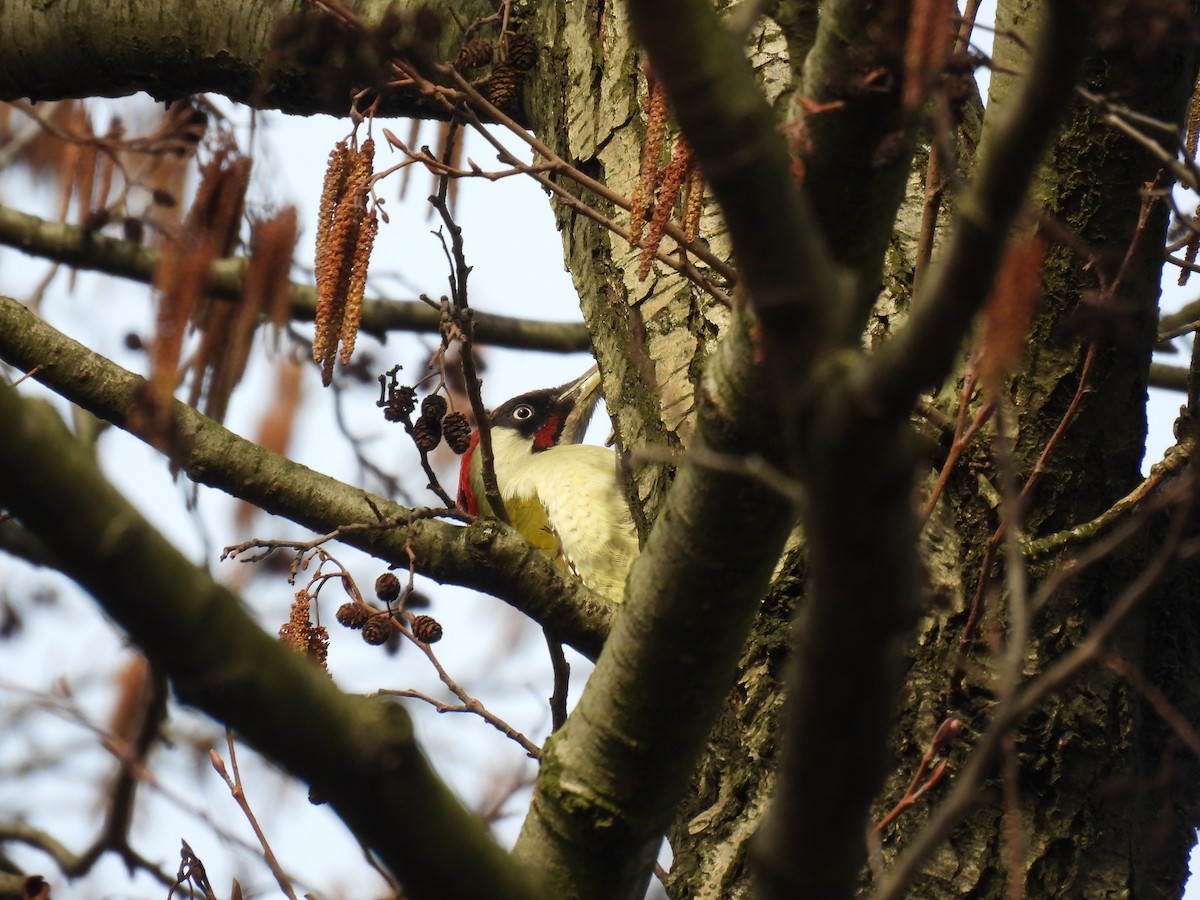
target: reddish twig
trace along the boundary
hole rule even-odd
[[[942,758],[934,762],[935,758],[958,737],[962,729],[962,723],[956,718],[946,718],[939,726],[923,754],[903,796],[887,814],[873,827],[876,834],[881,833],[904,812],[911,808],[931,789],[942,779],[948,766],[948,759]]]
[[[401,634],[419,648],[433,666],[442,682],[460,702],[456,705],[443,702],[419,691],[408,689],[381,689],[375,693],[380,696],[406,697],[420,700],[431,705],[440,713],[470,713],[478,716],[507,737],[519,744],[532,759],[540,759],[541,749],[523,734],[486,708],[484,704],[466,692],[446,671],[429,645],[417,639],[408,627],[395,623]],[[409,622],[414,618],[411,613],[404,613]]]
[[[923,509],[921,515],[923,521],[928,521],[936,504],[961,456],[980,429],[990,418],[995,408],[995,402],[991,399],[981,407],[968,428],[966,424],[966,418],[970,397],[977,381],[973,370],[966,375],[960,396],[958,413],[956,418],[954,438],[937,480]]]
[[[233,774],[231,778],[222,759],[212,748],[209,752],[210,762],[214,769],[226,783],[234,800],[242,811],[255,834],[263,853],[263,858],[276,880],[282,892],[292,900],[298,900],[289,878],[283,870],[273,852],[249,804],[240,775],[233,738],[232,730],[226,727],[226,738]]]

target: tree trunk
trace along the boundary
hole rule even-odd
[[[1010,384],[1020,482],[1025,482],[1071,405],[1092,346],[1087,397],[1050,454],[1027,508],[1025,538],[1037,538],[1095,517],[1136,484],[1144,436],[1144,398],[1167,208],[1154,204],[1120,281],[1114,308],[1098,308],[1093,299],[1111,282],[1138,232],[1142,186],[1168,184],[1159,164],[1079,102],[1049,161],[1034,203],[1061,225],[1043,227],[1052,240],[1066,228],[1078,234],[1094,258],[1080,258],[1078,246],[1051,245],[1045,267],[1045,289],[1026,368]],[[1186,873],[1186,849],[1193,843],[1198,775],[1194,762],[1126,679],[1097,664],[1034,712],[1015,740],[1016,809],[1005,824],[1004,780],[996,773],[975,812],[958,827],[913,888],[920,896],[1000,896],[1015,866],[1030,896],[1178,896]],[[995,699],[996,636],[1007,620],[998,553],[987,549],[999,523],[999,475],[985,438],[953,476],[923,539],[932,600],[909,650],[911,667],[894,734],[895,767],[877,804],[877,820],[898,800],[939,723],[958,717],[965,730],[950,752],[950,778],[987,724]],[[624,448],[686,448],[693,382],[729,313],[677,275],[656,269],[644,283],[636,278],[638,251],[561,205],[557,216],[596,352],[602,361],[617,439]],[[763,606],[734,688],[669,837],[675,857],[667,885],[672,897],[742,897],[751,894],[747,849],[770,799],[790,618],[805,592],[803,540],[797,533]],[[619,6],[559,2],[540,9],[538,28],[553,58],[532,94],[533,119],[559,154],[625,196],[631,196],[641,163],[646,85]],[[1194,55],[1188,47],[1140,57],[1122,22],[1105,21],[1102,47],[1089,68],[1089,88],[1165,121],[1178,121],[1193,83]],[[1182,615],[1187,590],[1172,582],[1122,632],[1115,651],[1142,670],[1152,683],[1172,686],[1171,699],[1189,719],[1200,713],[1193,685],[1200,673],[1196,628]],[[1155,550],[1157,535],[1150,535],[1078,579],[1037,618],[1023,673],[1031,677],[1078,643]],[[902,321],[910,289],[923,182],[914,177],[893,244],[874,320],[873,343]],[[774,101],[793,78],[780,26],[768,19],[747,44]],[[938,789],[881,834],[884,865],[923,826],[941,795]],[[1002,4],[999,22],[1031,39],[1037,4]],[[637,476],[638,497],[651,520],[665,472],[649,466]],[[719,218],[710,208],[702,231],[717,254],[727,253]],[[1021,71],[1022,53],[1014,41],[998,41],[997,62]],[[1034,585],[1062,562],[1062,552],[1031,561]],[[937,403],[952,420],[962,381],[943,390]],[[993,75],[992,108],[1002,110],[1010,80]],[[985,553],[990,567],[976,617],[968,626]],[[944,458],[944,447],[933,454],[933,474]],[[966,144],[961,164],[969,166],[974,146]],[[625,212],[605,210],[624,225]],[[1027,846],[1009,846],[1019,833]]]

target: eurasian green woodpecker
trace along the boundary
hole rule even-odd
[[[489,413],[494,466],[499,492],[512,525],[544,554],[579,578],[587,588],[615,604],[623,599],[628,570],[640,550],[630,510],[618,480],[616,455],[608,448],[580,443],[599,398],[600,377],[595,367],[576,380],[556,388],[536,390],[511,399]],[[472,514],[492,514],[483,487],[482,454],[477,452],[478,431],[461,462],[458,501],[460,508]]]

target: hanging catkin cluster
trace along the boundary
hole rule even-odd
[[[322,367],[323,384],[330,385],[335,357],[347,365],[353,351],[360,320],[370,254],[378,228],[378,217],[373,207],[368,210],[369,180],[373,170],[374,143],[369,138],[357,149],[342,140],[330,154],[320,202],[316,241],[316,306],[313,357]]]
[[[646,102],[646,130],[640,174],[631,201],[631,242],[640,246],[650,206],[661,176],[661,157],[667,130],[668,103],[665,89],[657,79],[649,75]]]
[[[645,102],[646,130],[641,169],[631,200],[630,242],[641,248],[638,272],[639,282],[646,279],[656,256],[682,189],[683,195],[683,229],[686,240],[695,240],[698,233],[703,197],[703,177],[692,157],[691,150],[682,134],[678,135],[670,151],[670,158],[666,165],[662,163],[668,135],[669,106],[665,89],[652,73],[647,72],[647,93]]]

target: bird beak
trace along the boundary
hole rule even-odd
[[[557,388],[555,392],[559,404],[569,408],[558,444],[581,443],[600,397],[600,390],[601,381],[597,366],[594,366],[578,378]]]

